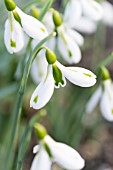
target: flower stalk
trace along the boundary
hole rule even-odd
[[[31,66],[32,63],[36,56],[39,51],[40,47],[48,40],[52,37],[55,36],[55,33],[53,33],[51,34],[38,43],[38,44],[34,50],[27,63],[26,64],[23,74],[23,75],[20,86],[17,99],[16,109],[13,119],[12,123],[11,136],[8,144],[8,148],[6,153],[6,157],[4,162],[4,166],[3,170],[4,170],[8,169],[7,170],[11,167],[9,167],[10,162],[8,162],[9,158],[11,155],[12,149],[13,151],[13,146],[14,142],[17,129],[19,118],[21,113],[22,103],[23,97],[25,90],[27,82],[27,81],[29,74]],[[7,164],[5,163],[6,161],[7,163]]]

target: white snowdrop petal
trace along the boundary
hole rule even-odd
[[[100,106],[101,111],[104,118],[108,121],[113,121],[113,94],[112,85],[110,80],[108,80],[104,82],[104,92],[101,99]]]
[[[31,37],[35,39],[40,40],[44,38],[48,35],[47,31],[44,25],[39,21],[35,18],[31,16],[26,14],[17,7],[16,7],[15,11],[18,13],[21,19],[22,26],[25,32]]]
[[[51,165],[52,163],[46,151],[42,148],[41,148],[40,152],[35,156],[31,166],[30,170],[50,170],[51,169]]]
[[[65,33],[60,33],[60,35],[58,37],[58,48],[61,54],[63,59],[70,64],[74,63],[78,63],[81,59],[81,52],[79,47],[75,41],[74,41],[72,37],[71,37]]]
[[[34,145],[33,152],[35,154],[39,151],[40,147],[40,145],[36,145],[35,147]]]
[[[55,141],[50,138],[52,137],[46,136],[45,140],[49,147],[51,151],[53,157],[53,161],[57,163],[62,167],[66,169],[75,170],[79,170],[83,168],[85,164],[85,162],[83,158],[82,158],[78,152],[69,146],[65,144],[57,142],[55,142]]]
[[[52,13],[51,11],[48,11],[44,17],[43,20],[43,22],[47,29],[49,33],[53,32],[55,27],[54,24],[53,20]]]
[[[96,31],[97,27],[97,23],[93,21],[92,21],[86,17],[82,17],[78,20],[80,21],[76,23],[74,27],[75,29],[83,33],[90,34],[94,33]]]
[[[4,40],[6,47],[10,54],[11,52],[11,55],[14,51],[16,53],[20,51],[20,49],[21,51],[24,45],[24,37],[22,29],[18,22],[15,20],[14,19],[12,15],[12,21],[13,29],[11,32],[10,27],[10,23],[8,19],[6,20],[4,34]],[[11,42],[12,40],[15,44],[15,47],[13,47],[11,46]]]
[[[67,33],[72,37],[74,41],[76,41],[79,46],[82,46],[84,43],[84,39],[82,35],[76,31],[72,29],[67,29]]]
[[[71,28],[75,26],[75,25],[78,21],[78,20],[82,14],[82,10],[81,5],[79,1],[79,0],[74,1],[76,0],[70,0],[68,3],[64,12],[64,21],[68,27],[72,27]]]
[[[93,94],[89,100],[86,106],[86,111],[87,113],[91,113],[94,109],[98,103],[101,97],[102,93],[102,88],[99,86]]]
[[[85,17],[86,16],[90,18],[92,20],[97,21],[101,20],[103,16],[103,12],[102,8],[100,4],[94,0],[81,0],[82,5],[83,9],[83,13]]]
[[[84,87],[88,87],[93,86],[96,82],[96,78],[95,74],[94,74],[90,71],[86,69],[78,67],[65,67],[65,69],[63,71],[64,76],[72,83],[79,86]]]
[[[30,107],[33,107],[35,109],[39,109],[45,106],[49,101],[52,96],[52,95],[54,91],[54,81],[52,73],[52,66],[48,66],[48,70],[46,75],[39,85],[38,86],[33,93],[31,97],[30,103]]]
[[[31,72],[31,76],[34,82],[37,84],[42,81],[45,76],[47,72],[47,68],[48,64],[45,57],[42,52],[43,52],[45,51],[41,51],[41,53],[39,53],[37,57],[35,59],[32,64],[30,74]]]
[[[104,13],[103,19],[104,23],[108,25],[109,26],[113,26],[113,5],[107,1],[105,1],[101,2],[101,3]]]

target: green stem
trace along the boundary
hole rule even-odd
[[[4,168],[2,169],[6,170],[6,169],[8,170],[10,168],[9,166],[10,162],[7,160],[11,160],[8,158],[10,157],[13,150],[13,146],[16,133],[17,128],[20,115],[22,106],[23,95],[24,95],[25,90],[27,82],[27,81],[29,74],[31,66],[32,63],[36,56],[39,51],[40,47],[48,40],[52,37],[55,36],[55,33],[53,33],[51,34],[38,43],[38,44],[35,48],[32,54],[29,58],[28,62],[26,63],[23,75],[21,82],[20,87],[18,94],[17,100],[16,109],[12,122],[11,136],[9,140],[8,147],[6,154],[6,160],[5,158]]]
[[[31,133],[34,123],[38,122],[40,119],[46,115],[46,112],[43,110],[41,110],[40,113],[38,113],[32,117],[32,118],[29,123],[27,128],[26,128],[24,133],[21,139],[19,150],[18,155],[17,166],[16,170],[21,170],[22,168],[22,163],[27,149],[31,138]]]

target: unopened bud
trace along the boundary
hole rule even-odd
[[[5,5],[8,11],[13,11],[16,7],[16,5],[14,1],[12,0],[5,0]]]
[[[53,20],[56,27],[60,27],[58,26],[62,25],[62,18],[59,12],[55,10],[52,10],[53,14]]]
[[[110,79],[110,75],[108,69],[106,67],[102,66],[101,68],[102,80],[105,80]]]
[[[40,140],[44,139],[44,138],[47,134],[47,132],[44,126],[38,123],[35,123],[34,127],[36,131],[36,133]]]
[[[33,6],[31,10],[32,10],[32,13],[33,17],[38,18],[40,14],[40,11],[37,7]]]
[[[54,64],[56,61],[56,56],[54,52],[48,48],[46,48],[46,58],[48,63],[50,64]]]

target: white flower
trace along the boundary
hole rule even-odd
[[[71,28],[70,29],[64,21],[61,25],[56,28],[57,32],[57,37],[53,37],[50,41],[46,43],[47,46],[54,51],[57,46],[59,51],[61,55],[61,56],[66,62],[70,64],[74,63],[78,63],[81,59],[81,53],[80,46],[82,46],[84,42],[84,40],[83,36],[76,31]],[[43,23],[44,21],[44,23],[48,29],[49,32],[54,30],[55,28],[52,17],[52,13],[50,12],[48,12],[44,18]]]
[[[23,29],[26,33],[27,34],[31,37],[35,39],[40,40],[47,36],[48,34],[46,29],[44,25],[39,21],[35,18],[31,16],[26,14],[21,10],[17,7],[16,7],[14,11],[15,13],[16,11],[19,16],[21,20],[21,22]]]
[[[65,25],[61,25],[58,29],[58,42],[57,40],[58,49],[60,52],[64,60],[70,64],[76,63],[80,62],[81,58],[81,51],[79,46],[82,46],[84,42],[84,40],[82,36],[74,30],[71,29],[66,27]]]
[[[73,0],[69,1],[66,7],[64,14],[64,20],[69,27],[74,28],[79,31],[81,32],[90,34],[95,32],[97,27],[97,22],[102,19],[103,15],[103,10],[100,4],[93,0]]]
[[[39,109],[45,106],[49,101],[53,94],[54,90],[54,86],[57,88],[61,87],[60,86],[64,87],[66,85],[66,81],[65,78],[66,78],[72,83],[79,86],[84,87],[88,87],[93,86],[96,82],[96,76],[90,71],[86,69],[78,67],[66,67],[61,64],[57,61],[56,60],[55,64],[51,65],[49,63],[48,67],[47,72],[45,76],[41,82],[35,90],[32,95],[30,101],[30,107],[32,107],[35,109]]]
[[[100,103],[100,109],[103,116],[107,121],[113,121],[113,84],[111,80],[109,79],[103,81],[103,86],[99,86],[99,87],[96,91],[92,96],[88,103],[86,108],[86,112],[88,113],[92,112],[98,103]]]
[[[23,33],[22,29],[20,25],[14,18],[12,14],[13,13],[9,13],[9,19],[6,20],[5,24],[4,39],[5,44],[8,51],[8,52],[12,54],[13,53],[19,52],[23,47],[24,45],[24,40]]]
[[[100,4],[102,7],[104,12],[103,21],[106,25],[113,27],[113,6],[110,2],[106,1],[102,1]]]
[[[69,146],[65,144],[54,141],[49,135],[46,135],[43,140],[40,144],[41,145],[36,145],[33,150],[35,154],[36,153],[37,153],[35,157],[31,166],[31,170],[43,170],[48,169],[46,170],[51,170],[51,164],[55,162],[63,168],[73,170],[79,170],[83,168],[85,164],[85,162],[83,158],[82,158],[78,152]],[[51,156],[47,153],[44,143],[49,148]]]
[[[9,12],[8,11],[9,17],[6,21],[5,26],[4,36],[4,40],[7,50],[11,53],[15,52],[15,53],[20,51],[23,48],[24,44],[24,40],[23,29],[27,35],[28,34],[31,37],[35,39],[40,40],[44,38],[48,35],[48,33],[44,25],[39,21],[35,18],[31,16],[26,14],[17,7],[15,9]]]

